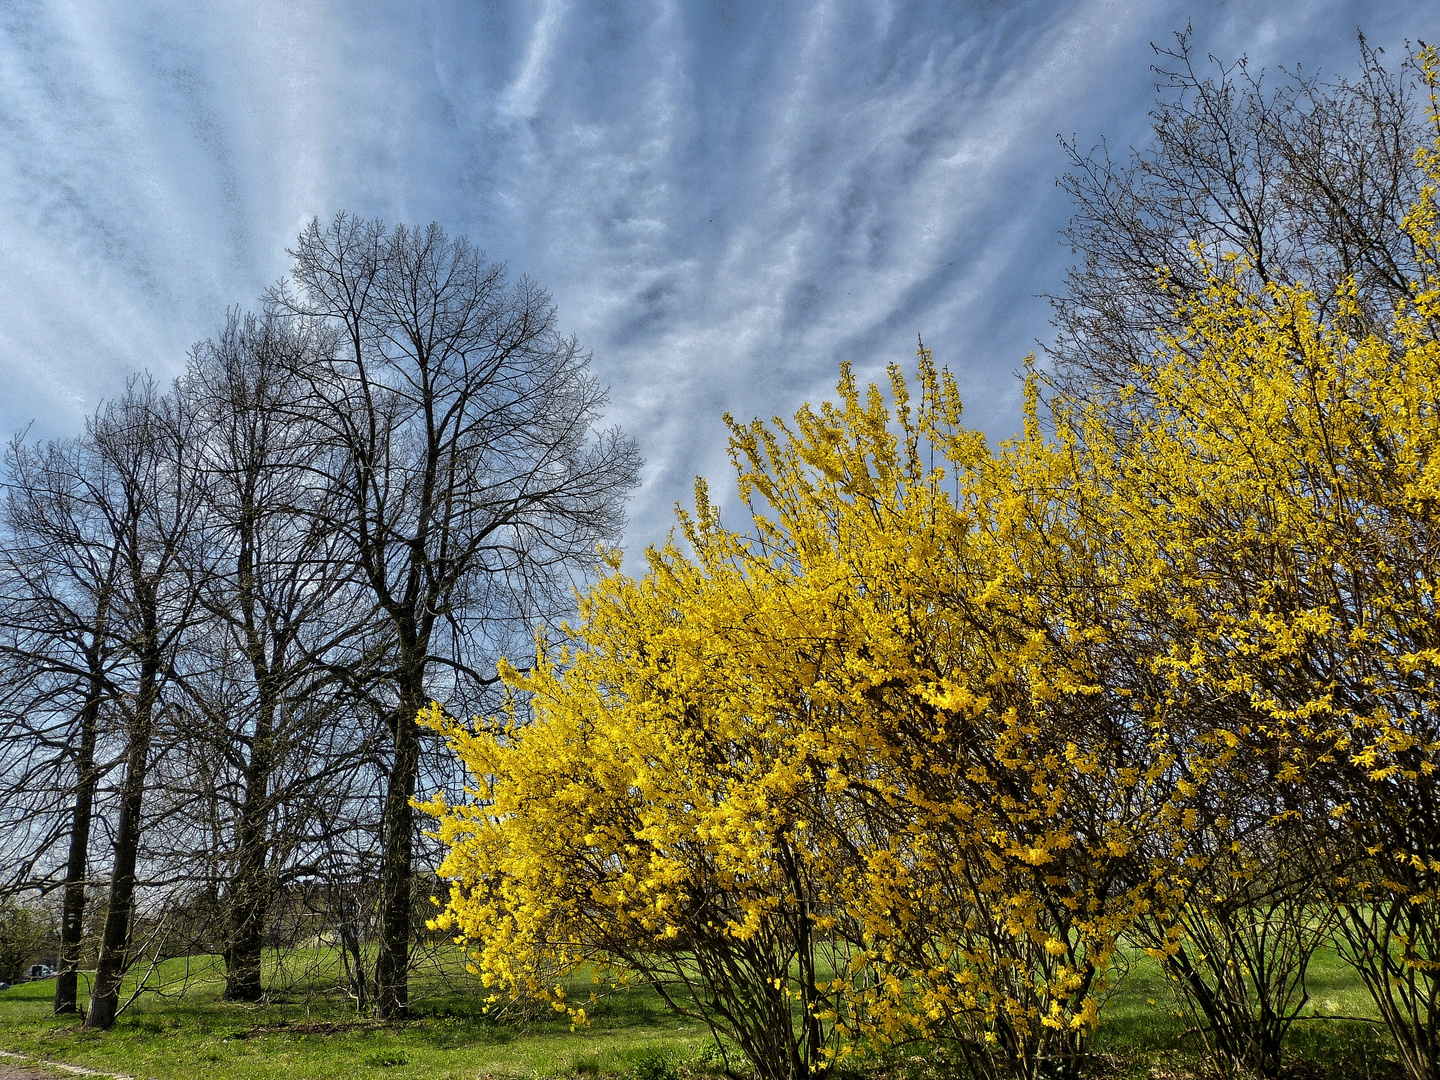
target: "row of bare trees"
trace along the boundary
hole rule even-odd
[[[439,229],[390,228],[343,214],[300,235],[290,278],[266,293],[262,315],[230,314],[220,335],[194,349],[186,374],[167,389],[142,376],[88,420],[83,436],[37,443],[20,437],[8,449],[0,559],[0,885],[61,896],[61,939],[55,1010],[76,1012],[87,903],[102,883],[104,919],[85,1023],[104,1029],[115,1022],[123,976],[136,957],[140,908],[180,907],[207,896],[218,911],[229,998],[260,997],[266,911],[283,890],[321,881],[373,894],[374,965],[351,980],[359,1005],[385,1020],[406,1014],[418,838],[410,801],[419,784],[447,784],[443,757],[429,753],[412,718],[433,697],[473,710],[487,702],[501,650],[525,656],[535,627],[564,614],[599,545],[617,541],[639,464],[633,441],[617,430],[594,430],[605,399],[576,340],[560,335],[547,293]]]

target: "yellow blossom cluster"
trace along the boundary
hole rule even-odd
[[[761,1076],[797,1080],[863,1048],[923,1037],[963,1058],[977,1075],[1073,1075],[1114,980],[1121,946],[1143,940],[1206,991],[1193,943],[1225,881],[1253,881],[1264,851],[1299,842],[1324,852],[1300,887],[1335,918],[1415,1076],[1433,1076],[1440,869],[1436,674],[1440,667],[1440,269],[1436,265],[1436,180],[1406,220],[1424,273],[1383,333],[1358,334],[1351,295],[1320,299],[1298,284],[1250,294],[1234,261],[1208,267],[1209,291],[1181,305],[1186,334],[1141,370],[1118,402],[1041,401],[1042,379],[1027,373],[1024,432],[996,449],[961,424],[958,388],[922,346],[914,381],[891,368],[888,394],[842,370],[835,402],[802,409],[790,422],[728,424],[746,522],[727,529],[702,484],[678,541],[649,552],[645,574],[611,572],[589,592],[562,648],[541,647],[530,671],[503,670],[516,702],[506,717],[460,722],[435,705],[421,720],[446,735],[473,779],[466,802],[426,801],[451,852],[441,872],[455,883],[437,923],[463,942],[488,986],[542,997],[584,1020],[558,984],[587,963],[604,986],[640,978],[737,1047]]]
[[[448,736],[477,783],[469,804],[427,803],[453,853],[442,871],[457,882],[441,924],[473,947],[478,968],[496,986],[547,995],[560,972],[591,961],[648,979],[679,1003],[689,999],[763,1070],[782,1076],[829,1066],[856,1047],[922,1036],[952,1044],[976,1066],[1037,1075],[1048,1062],[1076,1062],[1108,989],[1119,937],[1184,887],[1181,829],[1195,792],[1234,750],[1177,746],[1146,704],[1145,684],[1162,682],[1114,646],[1136,607],[1124,569],[1077,526],[1098,494],[1076,477],[1076,443],[1042,438],[1033,376],[1027,433],[995,455],[979,434],[960,427],[958,392],[921,349],[918,401],[893,370],[890,403],[843,372],[838,404],[800,411],[792,426],[733,426],[742,495],[754,510],[747,534],[724,529],[701,487],[696,518],[683,522],[691,556],[667,546],[638,580],[616,572],[585,597],[573,642],[512,681],[530,717],[470,730],[435,708],[425,719]]]

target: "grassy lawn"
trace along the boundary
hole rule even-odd
[[[1091,1046],[1104,1059],[1106,1072],[1134,1078],[1167,1078],[1214,1075],[1206,1070],[1203,1041],[1192,1019],[1175,998],[1156,963],[1142,953],[1135,956],[1119,990],[1102,1012],[1101,1023]],[[1366,1080],[1400,1075],[1390,1039],[1384,1028],[1367,1022],[1316,1019],[1298,1019],[1287,1037],[1288,1068],[1297,1077]],[[1321,950],[1313,959],[1306,979],[1310,997],[1301,1017],[1347,1016],[1375,1019],[1375,1008],[1359,979],[1328,950]]]
[[[220,1002],[221,974],[217,962],[170,961],[155,979],[167,992],[140,996],[109,1033],[83,1031],[76,1020],[50,1016],[52,981],[24,984],[0,993],[0,1049],[158,1080],[370,1077],[472,1080],[477,1077],[530,1078],[617,1076],[661,1053],[683,1073],[701,1073],[709,1035],[702,1026],[667,1015],[657,996],[645,989],[624,990],[593,1011],[591,1026],[572,1031],[566,1018],[545,1009],[497,1020],[482,1013],[480,992],[438,972],[417,974],[412,983],[412,1021],[384,1026],[357,1021],[353,1004],[320,988],[335,985],[324,955],[304,956],[305,976],[273,971],[272,982],[288,987],[264,1005],[242,1005]],[[1205,1077],[1203,1044],[1181,1012],[1154,963],[1141,954],[1107,1008],[1095,1040],[1097,1074],[1109,1077]],[[1305,1020],[1294,1026],[1289,1044],[1297,1077],[1391,1077],[1397,1075],[1387,1035],[1376,1025],[1347,1021]],[[1367,1017],[1373,1012],[1360,983],[1328,953],[1312,964],[1308,1012]],[[932,1076],[922,1049],[913,1048],[875,1066],[874,1071],[902,1080]],[[571,998],[588,996],[589,981],[575,980]]]
[[[645,989],[629,989],[593,1011],[590,1026],[573,1031],[567,1018],[547,1009],[497,1021],[483,1014],[481,993],[457,993],[438,977],[419,974],[412,982],[412,1021],[384,1026],[357,1021],[353,1002],[301,986],[257,1006],[221,1002],[223,979],[218,963],[191,969],[183,990],[139,997],[108,1033],[84,1031],[76,1019],[51,1016],[53,981],[22,984],[0,993],[0,1049],[159,1080],[367,1077],[473,1080],[477,1076],[524,1078],[629,1073],[639,1061],[659,1052],[677,1063],[698,1059],[710,1036],[702,1026],[666,1015],[657,996]],[[161,985],[180,983],[184,961],[171,961],[155,981]],[[577,979],[569,993],[583,1000],[591,985]]]

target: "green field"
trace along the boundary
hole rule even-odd
[[[291,954],[285,971],[272,971],[272,980],[286,987],[263,1005],[222,1003],[219,964],[211,959],[169,961],[151,981],[161,991],[140,996],[109,1033],[83,1031],[76,1020],[49,1015],[53,982],[29,983],[0,992],[0,1049],[156,1080],[366,1077],[467,1080],[479,1077],[531,1078],[620,1076],[639,1072],[645,1080],[704,1075],[717,1069],[704,1026],[669,1015],[654,992],[636,987],[622,991],[595,1009],[589,1026],[573,1031],[566,1017],[538,1008],[497,1018],[484,1014],[481,991],[453,973],[419,972],[412,983],[413,1020],[385,1026],[356,1020],[354,1004],[334,992],[334,973],[321,954]],[[1208,1076],[1202,1041],[1176,1003],[1154,963],[1140,954],[1106,1009],[1094,1045],[1097,1077],[1171,1078]],[[1316,1019],[1297,1022],[1290,1038],[1290,1071],[1299,1078],[1357,1078],[1398,1076],[1388,1038],[1379,1026],[1362,1022]],[[1374,1012],[1359,982],[1329,954],[1320,954],[1311,968],[1309,1013],[1369,1017]],[[860,1065],[871,1075],[918,1080],[938,1073],[921,1045]],[[591,983],[577,979],[569,989],[571,997],[587,997]]]

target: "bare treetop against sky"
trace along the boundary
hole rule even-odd
[[[576,0],[398,3],[0,0],[0,433],[68,434],[134,370],[178,374],[191,343],[220,331],[227,306],[248,306],[290,266],[285,250],[314,215],[327,222],[337,209],[420,224],[436,219],[553,292],[563,327],[595,351],[595,373],[613,392],[608,417],[635,435],[649,464],[631,512],[627,549],[662,539],[697,473],[715,477],[722,502],[731,490],[720,413],[771,416],[825,395],[847,357],[868,377],[891,359],[910,360],[917,332],[959,376],[971,421],[1000,438],[1017,426],[1019,393],[1011,374],[1048,329],[1044,293],[1056,291],[1071,255],[1057,237],[1071,210],[1053,180],[1066,167],[1056,133],[1123,147],[1145,137],[1155,89],[1150,46],[1192,21],[1198,52],[1349,76],[1357,68],[1356,27],[1397,61],[1407,39],[1440,35],[1432,6],[1408,0],[1187,0],[980,0],[946,3]]]

